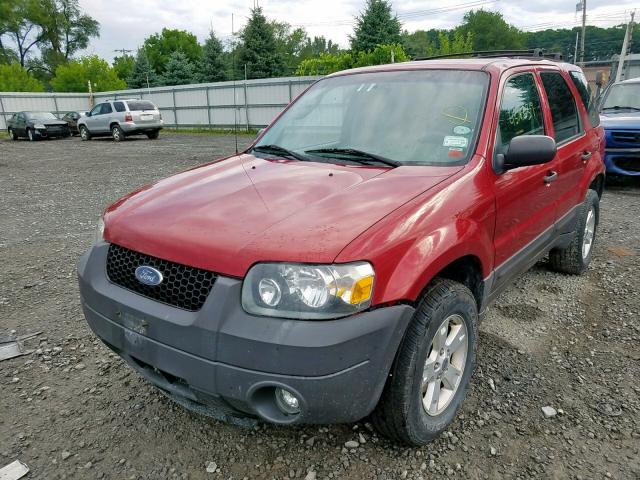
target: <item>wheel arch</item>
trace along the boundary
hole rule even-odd
[[[599,173],[592,181],[589,186],[589,189],[593,190],[597,193],[599,198],[601,199],[604,191],[605,179],[605,174],[603,173]]]

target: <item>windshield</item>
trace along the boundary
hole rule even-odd
[[[26,112],[25,115],[27,119],[34,120],[46,120],[57,119],[57,118],[53,113],[49,112]]]
[[[632,83],[630,84],[620,84],[612,86],[605,99],[602,106],[602,110],[613,110],[617,107],[623,109],[640,110],[640,83]]]
[[[347,155],[356,151],[378,156],[401,165],[460,165],[467,161],[472,150],[484,107],[488,75],[477,71],[445,70],[422,70],[356,74],[326,78],[315,84],[272,125],[255,147],[277,146],[312,160],[330,157],[345,159],[337,151],[348,150]]]

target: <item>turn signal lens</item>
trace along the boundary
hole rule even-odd
[[[349,299],[349,303],[353,305],[357,305],[370,299],[372,294],[374,277],[369,275],[368,277],[362,278],[356,281],[354,285]]]

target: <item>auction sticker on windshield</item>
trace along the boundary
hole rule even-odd
[[[468,144],[468,139],[464,137],[454,136],[445,136],[443,143],[443,146],[448,147],[466,148]]]

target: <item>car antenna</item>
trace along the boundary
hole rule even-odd
[[[232,43],[233,73],[232,71],[233,79],[234,107],[234,128],[235,148],[236,156],[239,152],[238,143],[238,135],[237,104],[236,81],[236,59],[237,51],[235,43],[234,20],[234,15],[232,12]]]

